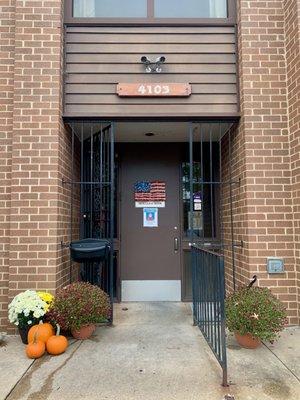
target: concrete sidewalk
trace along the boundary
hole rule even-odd
[[[236,400],[300,399],[299,366],[299,348],[300,328],[288,328],[277,344],[269,348],[264,346],[254,351],[241,349],[231,336],[228,341],[229,377],[231,385],[228,389],[221,386],[221,370],[197,327],[193,327],[190,306],[183,303],[129,303],[115,306],[115,327],[99,327],[93,339],[85,341],[73,341],[65,354],[58,357],[45,356],[33,362],[25,358],[23,346],[18,338],[8,337],[6,346],[0,348],[0,400],[59,400],[76,399],[143,400],[222,400],[226,394],[234,395]]]

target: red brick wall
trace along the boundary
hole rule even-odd
[[[222,211],[222,225],[224,246],[225,264],[225,276],[226,288],[228,292],[232,291],[234,287],[233,267],[235,263],[235,276],[236,288],[243,286],[249,282],[250,274],[248,260],[248,251],[247,247],[241,248],[242,243],[248,235],[248,222],[246,182],[245,177],[246,173],[245,168],[245,151],[243,131],[242,123],[239,127],[233,126],[221,141],[222,155],[222,182],[226,183],[222,187],[221,203]],[[235,245],[234,250],[232,254],[232,234],[233,236]],[[231,223],[231,211],[233,218],[233,226]],[[232,198],[232,212],[231,209],[231,196]]]
[[[72,134],[70,129],[66,130],[63,124],[60,125],[60,136],[58,157],[60,161],[59,164],[59,181],[62,182],[63,178],[66,182],[58,187],[58,201],[58,236],[63,243],[70,243],[71,233],[71,218],[72,220],[72,239],[75,240],[79,238],[79,224],[80,202],[80,185],[73,185],[73,192],[69,181],[80,181],[80,150],[79,141],[74,133],[74,159],[72,164]],[[70,282],[70,261],[69,250],[59,248],[58,257],[59,255],[58,265],[56,273],[56,288],[61,288]],[[79,265],[72,262],[71,271],[72,282],[78,279]],[[73,209],[71,213],[71,196],[73,199],[72,203]]]
[[[62,185],[62,173],[69,172],[62,169],[61,161],[69,154],[68,143],[68,135],[61,121],[62,101],[61,91],[62,73],[62,1],[16,1],[15,18],[15,32],[13,98],[12,174],[11,181],[10,237],[9,260],[9,299],[18,292],[27,289],[37,289],[55,291],[58,285],[63,285],[67,280],[65,268],[68,251],[60,248],[61,230],[66,222],[64,215],[68,210],[62,204],[61,193],[65,190]]]
[[[241,1],[239,3],[238,17],[239,23],[238,35],[239,47],[241,109],[242,117],[238,133],[243,148],[244,162],[241,185],[246,194],[243,208],[248,215],[243,238],[245,246],[242,252],[247,261],[243,263],[243,268],[248,265],[249,276],[256,273],[259,278],[259,285],[268,286],[284,301],[288,311],[290,324],[298,323],[293,228],[293,212],[287,104],[286,71],[285,23],[284,6],[282,0],[264,1]],[[284,258],[286,273],[272,276],[266,273],[266,260],[267,256],[276,256]],[[242,159],[240,153],[237,159]]]
[[[68,242],[70,238],[70,186],[61,184],[63,179],[71,180],[71,134],[66,129],[61,118],[62,112],[63,40],[63,28],[62,1],[7,1],[0,2],[1,12],[0,16],[1,64],[0,77],[1,97],[0,120],[1,141],[0,150],[0,178],[1,184],[0,199],[0,236],[4,238],[0,246],[0,330],[7,327],[7,303],[16,293],[28,289],[36,289],[53,291],[69,282],[70,263],[68,249],[61,249],[61,241]],[[74,220],[74,237],[78,232],[78,187],[75,191]],[[78,267],[73,267],[74,278],[78,276]],[[77,154],[77,172],[78,176],[79,163]]]
[[[10,191],[11,169],[11,162],[13,119],[14,67],[14,53],[15,9],[14,5],[15,1],[9,0],[2,0],[0,3],[0,239],[0,328],[6,326],[7,322],[7,310],[8,282],[9,278],[8,274],[9,264],[9,237],[10,225],[9,221],[10,215]]]
[[[300,245],[300,155],[300,0],[284,0],[285,22],[285,38],[286,52],[288,107],[288,122],[290,142],[291,169],[292,175],[292,202],[294,221],[294,239],[295,249],[296,271],[298,303],[298,317],[300,317]]]

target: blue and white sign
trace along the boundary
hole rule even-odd
[[[143,208],[143,227],[158,227],[158,208]]]

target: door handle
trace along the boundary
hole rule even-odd
[[[176,253],[179,249],[179,242],[178,238],[174,238],[174,250]]]

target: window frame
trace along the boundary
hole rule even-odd
[[[64,15],[64,23],[70,25],[86,25],[119,26],[187,26],[191,25],[198,26],[213,26],[236,25],[236,0],[227,0],[228,18],[154,18],[154,0],[147,0],[147,6],[148,14],[147,18],[97,18],[73,17],[73,0],[65,0]]]

